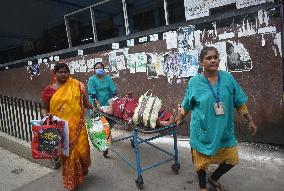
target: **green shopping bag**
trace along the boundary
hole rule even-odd
[[[102,152],[107,150],[109,145],[108,138],[107,140],[106,128],[109,128],[109,124],[104,119],[104,117],[97,116],[93,118],[90,118],[87,122],[87,130],[91,141],[94,147],[98,150]]]

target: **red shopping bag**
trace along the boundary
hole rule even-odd
[[[62,150],[63,144],[64,126],[64,122],[52,121],[48,118],[47,119],[43,124],[44,125],[34,125],[33,124],[32,129],[34,136],[31,145],[32,153],[32,157],[35,159],[50,159],[55,158],[60,155]]]
[[[113,115],[118,118],[121,119],[126,120],[124,121],[129,121],[129,119],[133,117],[134,111],[138,104],[138,98],[136,97],[132,97],[132,93],[130,93],[125,96],[126,97],[121,98],[117,98],[113,103]]]

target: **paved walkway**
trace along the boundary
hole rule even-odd
[[[239,145],[241,164],[235,167],[220,180],[227,191],[240,191],[255,190],[260,191],[283,190],[284,186],[284,152],[278,150],[273,148],[242,143]],[[52,170],[31,162],[0,148],[0,191],[7,191],[13,190],[18,191],[64,191],[61,175],[61,170]],[[92,148],[91,153],[92,165],[86,180],[85,184],[79,187],[78,191],[108,191],[112,190],[119,191],[131,191],[137,190],[135,183],[137,176],[136,171],[131,169],[127,164],[117,158],[114,153],[110,152],[108,160],[104,158],[101,153]],[[172,162],[164,164],[143,173],[144,187],[144,191],[178,191],[182,190],[197,191],[197,179],[192,165],[190,151],[187,140],[180,137],[178,143],[181,169],[178,175],[174,174],[170,167]],[[141,145],[141,154],[142,164],[144,165],[164,158],[164,156],[146,145]],[[124,141],[112,146],[129,159],[135,161],[135,156],[134,151],[130,146],[129,141]],[[172,150],[172,137],[166,137],[161,139],[156,139],[155,144],[165,149]],[[112,133],[116,136],[120,136],[126,132],[116,130]],[[208,171],[212,172],[213,167]]]

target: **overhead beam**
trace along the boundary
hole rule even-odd
[[[69,2],[68,2],[61,0],[47,0],[45,1],[49,1],[56,2],[57,3],[66,5],[75,7],[79,8],[83,8],[87,6],[84,6],[77,4]]]

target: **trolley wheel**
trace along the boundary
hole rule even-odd
[[[135,148],[135,145],[133,140],[130,140],[131,144],[131,147],[134,148]]]
[[[180,168],[180,164],[173,164],[171,167],[174,173],[175,172],[177,175],[179,172]]]
[[[109,157],[107,156],[108,154],[108,150],[107,148],[104,152],[103,150],[103,154],[104,158],[105,158]]]
[[[143,183],[144,185],[143,180],[142,176],[139,177],[135,180],[136,184],[136,185],[140,191],[141,190],[143,189]]]

